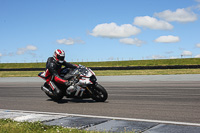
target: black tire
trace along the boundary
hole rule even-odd
[[[108,94],[104,87],[99,84],[98,84],[92,88],[93,90],[92,89],[93,94],[92,99],[96,101],[97,102],[105,102],[107,100]]]
[[[61,91],[58,95],[55,91],[51,92],[53,93],[53,95],[48,93],[49,92],[45,92],[46,95],[50,98],[55,101],[59,101],[60,100],[64,97],[64,93]],[[48,85],[45,81],[44,86],[50,90],[51,90],[49,85]]]
[[[53,96],[48,94],[48,93],[45,92],[47,96],[51,98],[51,99],[55,101],[59,101],[65,96],[61,93],[62,94],[55,94],[57,93],[53,92],[54,95]]]

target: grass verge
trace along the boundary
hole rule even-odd
[[[108,76],[123,75],[170,75],[185,74],[200,74],[200,69],[156,69],[152,70],[116,70],[100,71],[95,71],[96,75],[99,76]]]
[[[168,75],[185,74],[200,74],[200,69],[156,69],[154,70],[112,70],[98,71],[94,71],[97,76],[108,76],[125,75]],[[40,71],[0,71],[0,77],[36,77]]]
[[[0,77],[36,77],[37,76],[39,72],[42,72],[40,71],[0,71]]]
[[[60,126],[51,126],[45,125],[40,122],[17,122],[10,119],[0,119],[0,132],[3,133],[66,133],[70,132],[71,133],[99,133],[96,131],[92,131],[80,130],[71,128],[67,128]]]
[[[185,59],[167,59],[149,60],[139,60],[121,61],[115,61],[97,62],[70,62],[73,64],[81,64],[88,67],[119,67],[136,66],[161,66],[178,65],[200,65],[200,58],[187,58]],[[46,63],[0,63],[0,67],[1,69],[10,68],[45,68],[46,64],[45,66]]]

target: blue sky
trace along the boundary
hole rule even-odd
[[[66,60],[70,62],[83,61],[102,61],[125,60],[162,59],[178,58],[182,57],[187,58],[193,57],[200,58],[200,38],[199,34],[200,28],[200,0],[27,0],[0,0],[0,63],[40,62],[45,62],[53,53],[57,48],[62,49],[66,52]]]

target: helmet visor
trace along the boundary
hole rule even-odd
[[[57,55],[57,59],[60,61],[64,61],[65,56],[63,56]]]

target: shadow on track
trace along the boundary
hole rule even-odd
[[[47,101],[51,101],[56,102],[59,104],[72,103],[98,103],[96,101],[88,99],[64,99],[57,101],[51,100],[53,99],[47,99]]]

